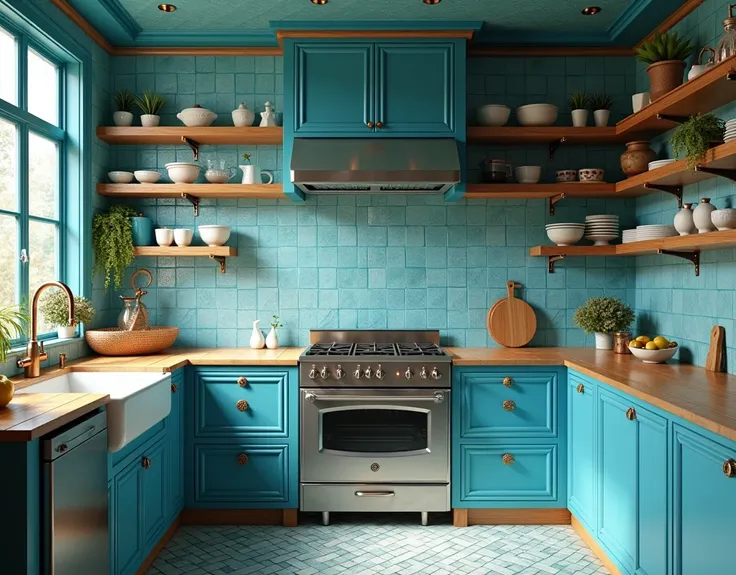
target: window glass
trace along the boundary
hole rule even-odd
[[[59,88],[57,67],[34,51],[29,48],[28,53],[28,111],[54,125],[58,125],[58,112],[59,104],[58,100]]]
[[[427,413],[398,409],[364,409],[356,408],[324,412],[322,418],[322,443],[324,449],[360,453],[397,453],[427,449],[428,445],[427,433],[429,421]]]
[[[56,142],[30,132],[29,137],[29,205],[30,215],[47,218],[56,218],[57,214],[59,175],[59,148]]]
[[[58,236],[56,224],[31,220],[29,227],[29,289],[28,299],[30,303],[35,292],[43,283],[58,280],[57,266]],[[53,331],[55,327],[47,324],[41,315],[38,324],[38,334]]]
[[[16,295],[18,275],[18,263],[19,263],[17,242],[18,236],[18,221],[16,217],[5,215],[0,215],[0,237],[2,237],[2,241],[0,241],[0,267],[3,271],[3,279],[0,283],[0,306],[5,307],[18,303]]]
[[[17,211],[17,172],[18,146],[17,125],[0,117],[0,209],[4,210]]]
[[[18,88],[17,55],[17,42],[13,36],[0,27],[0,54],[2,54],[2,65],[0,68],[0,98],[12,104],[17,105]]]

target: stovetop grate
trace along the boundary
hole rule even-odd
[[[437,345],[433,343],[375,343],[320,343],[314,344],[305,352],[304,356],[329,356],[333,357],[342,356],[402,356],[406,357],[445,356],[445,352]]]

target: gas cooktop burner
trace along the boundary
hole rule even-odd
[[[446,355],[437,344],[430,343],[334,343],[320,343],[314,344],[305,352],[304,356],[414,356],[418,357],[429,356],[442,356]]]

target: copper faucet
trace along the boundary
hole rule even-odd
[[[70,288],[62,282],[48,282],[40,286],[35,293],[32,302],[32,325],[31,338],[27,346],[27,355],[17,361],[17,366],[24,369],[24,377],[29,378],[34,378],[40,376],[40,363],[48,358],[43,346],[43,341],[39,345],[38,338],[38,304],[41,293],[51,287],[58,287],[64,291],[68,300],[69,325],[74,325],[75,311],[74,297]]]

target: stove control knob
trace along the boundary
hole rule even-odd
[[[353,374],[354,378],[359,379],[361,378],[361,374],[362,374],[360,367],[360,364],[358,364]]]
[[[320,377],[323,379],[327,379],[329,374],[328,370],[326,366],[323,366],[323,367],[320,372]]]
[[[313,380],[314,379],[315,379],[317,375],[316,366],[314,365],[312,365],[310,370],[308,374],[308,377]]]
[[[412,371],[411,370],[408,366],[404,374],[404,375],[406,379],[411,379],[413,375]]]
[[[435,380],[439,380],[441,376],[441,372],[439,371],[437,367],[433,367],[432,372],[431,370],[430,377]]]
[[[420,373],[420,377],[423,379],[427,379],[428,378],[428,374],[426,368],[427,367],[422,366]]]
[[[382,369],[381,364],[379,364],[377,369],[375,373],[376,378],[380,380],[384,379],[385,375],[385,373]]]
[[[341,366],[342,365],[338,365],[334,374],[335,378],[339,380],[344,376],[344,372]]]
[[[370,366],[369,366],[365,369],[364,373],[364,377],[367,379],[370,379],[372,375],[372,371]]]

